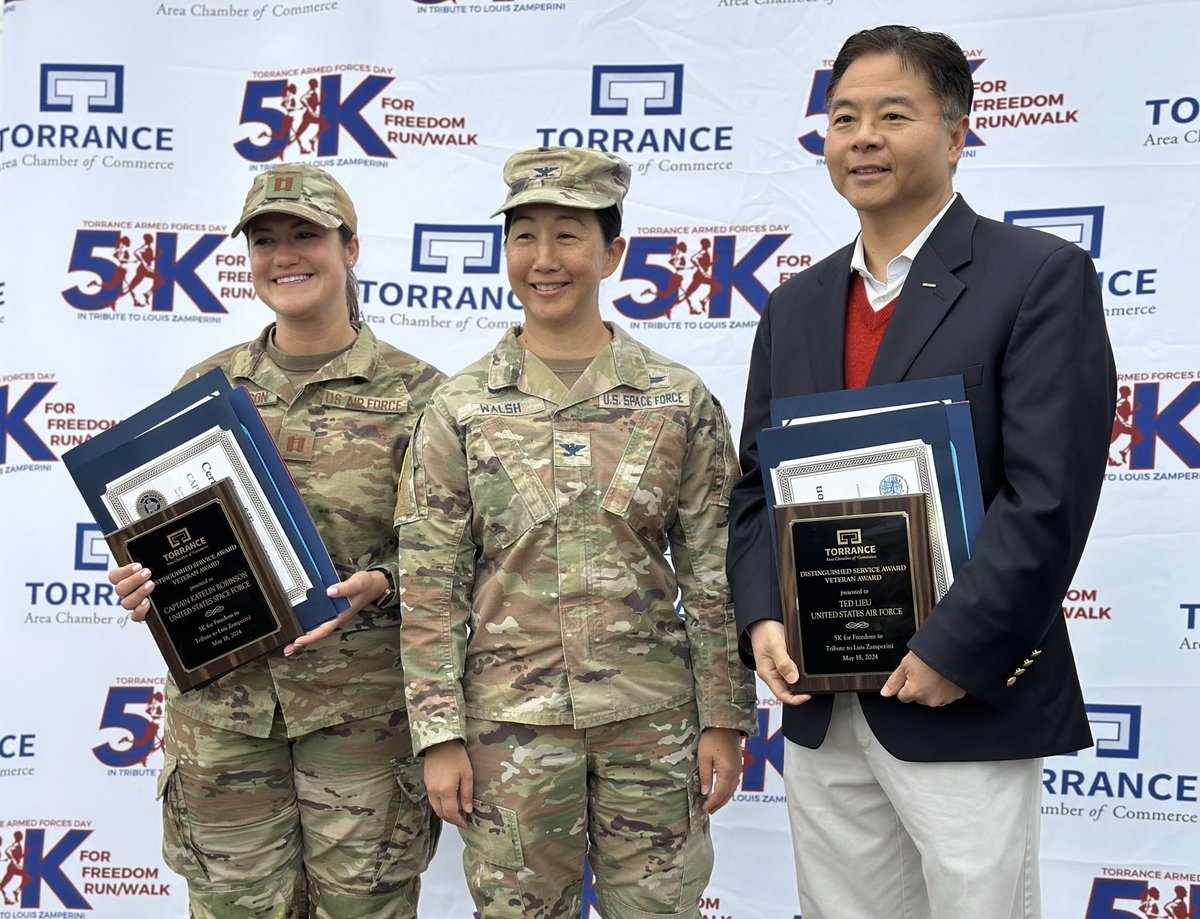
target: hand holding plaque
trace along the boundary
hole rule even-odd
[[[155,585],[146,621],[177,685],[183,690],[198,688],[258,656],[285,645],[304,632],[227,479],[222,479],[106,536],[115,559],[123,566],[135,561],[154,572]]]

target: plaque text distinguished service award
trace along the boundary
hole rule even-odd
[[[934,592],[924,493],[900,496],[777,506],[775,510],[781,596],[788,651],[800,670],[800,680],[790,688],[797,693],[878,690],[907,652],[907,643],[933,607]]]
[[[150,569],[155,586],[147,622],[178,686],[183,690],[198,688],[249,661],[289,642],[304,632],[250,526],[232,487],[224,478],[110,534],[106,537],[117,561],[123,565],[135,561]]]

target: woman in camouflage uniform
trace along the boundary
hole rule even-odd
[[[284,165],[256,177],[233,235],[246,231],[254,289],[276,316],[258,339],[220,352],[188,371],[183,380],[220,366],[235,385],[245,385],[263,416],[343,580],[328,592],[350,600],[350,610],[284,649],[245,665],[203,689],[182,693],[169,681],[164,767],[158,784],[164,812],[164,855],[169,866],[187,879],[193,919],[309,916],[349,919],[415,917],[420,874],[431,859],[441,825],[429,808],[402,706],[396,593],[396,538],[385,510],[392,505],[400,462],[418,413],[443,377],[435,368],[378,340],[358,318],[356,282],[352,270],[359,253],[356,212],[344,189],[326,173],[308,165]],[[144,620],[153,586],[151,571],[130,565],[109,575],[136,620]]]
[[[505,243],[510,285],[525,307],[525,326],[509,330],[494,350],[437,389],[417,426],[398,495],[406,691],[415,745],[425,753],[425,777],[434,809],[463,832],[467,882],[483,919],[579,916],[585,854],[589,856],[605,919],[695,916],[713,864],[707,817],[729,800],[740,775],[740,736],[756,727],[752,678],[737,660],[734,620],[724,573],[727,502],[738,471],[724,413],[695,373],[646,349],[599,315],[599,284],[619,263],[625,243],[618,235],[630,167],[616,157],[585,149],[551,148],[516,153],[506,164]]]

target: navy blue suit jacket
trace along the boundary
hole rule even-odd
[[[962,373],[972,414],[986,514],[974,554],[908,647],[925,662],[966,691],[965,699],[937,709],[862,692],[862,707],[876,737],[896,757],[912,761],[1002,760],[1046,756],[1091,746],[1090,732],[1061,605],[1083,551],[1103,480],[1115,401],[1115,369],[1105,326],[1100,286],[1091,260],[1079,247],[1050,235],[981,218],[959,196],[915,258],[869,376],[868,385]],[[743,661],[752,667],[747,630],[756,620],[782,618],[755,438],[770,422],[769,403],[772,398],[844,389],[844,323],[851,276],[851,244],[774,290],[760,320],[751,360],[741,443],[743,477],[732,492],[728,569],[736,608]],[[819,747],[828,728],[833,696],[819,695],[801,706],[784,706],[784,733],[793,743]]]

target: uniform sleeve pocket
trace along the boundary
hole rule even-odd
[[[397,489],[397,498],[394,517],[394,525],[399,526],[406,523],[414,522],[427,516],[427,503],[425,499],[425,471],[423,465],[418,465],[414,457],[414,451],[411,442],[404,454]]]
[[[714,395],[712,399],[714,407],[714,423],[713,434],[716,439],[713,464],[712,485],[709,497],[711,503],[727,508],[730,503],[731,494],[734,484],[741,474],[737,453],[730,436],[728,417]]]
[[[516,812],[478,799],[473,799],[473,811],[467,818],[467,829],[461,832],[465,841],[482,860],[498,866],[515,870],[524,867],[523,853]]]

